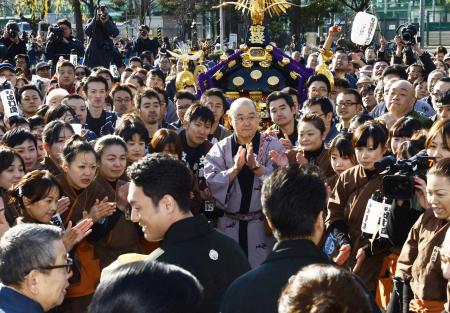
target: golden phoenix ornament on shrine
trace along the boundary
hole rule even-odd
[[[278,16],[279,15],[286,12],[293,4],[286,1],[280,0],[236,0],[238,1],[225,2],[218,6],[219,7],[227,5],[235,5],[236,9],[245,13],[250,12],[251,19],[253,25],[263,25],[264,19],[264,14],[268,13],[271,18],[274,15]]]

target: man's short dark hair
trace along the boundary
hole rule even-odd
[[[309,107],[315,105],[320,105],[323,114],[327,115],[328,113],[333,112],[333,105],[330,100],[326,97],[314,97],[307,99],[304,103],[303,108]]]
[[[417,63],[414,63],[408,66],[407,70],[406,70],[408,74],[411,70],[411,69],[415,67],[420,68],[420,69],[422,72],[423,74],[424,70],[424,67],[420,64],[416,62]]]
[[[363,112],[359,112],[350,119],[350,123],[355,122],[359,125],[361,125],[368,121],[374,120],[373,116],[372,116],[366,111],[361,111]]]
[[[371,92],[371,91],[374,92],[376,88],[376,85],[374,84],[367,84],[369,85],[365,85],[362,89],[361,92],[361,96],[363,97]]]
[[[110,92],[110,95],[114,97],[115,93],[120,92],[118,91],[123,91],[128,93],[131,98],[133,98],[133,94],[130,88],[124,84],[115,84],[112,88]]]
[[[306,88],[310,88],[309,87],[313,82],[318,81],[324,82],[326,85],[329,93],[331,90],[331,86],[330,82],[326,76],[322,74],[317,74],[319,75],[314,75],[309,78],[306,84]]]
[[[207,96],[208,97],[215,96],[220,98],[222,100],[223,104],[224,112],[226,112],[229,108],[229,106],[225,96],[222,90],[218,88],[210,88],[212,89],[208,89],[205,93],[202,94],[200,101],[201,104],[205,105]]]
[[[78,94],[68,94],[70,95],[66,95],[61,102],[63,104],[67,104],[68,101],[72,100],[77,99],[85,101],[85,99],[81,96]]]
[[[362,104],[362,97],[360,93],[356,90],[351,88],[348,88],[339,93],[339,94],[348,95],[353,95],[355,97],[356,103],[361,104]]]
[[[158,76],[163,82],[164,84],[165,82],[165,76],[163,72],[159,69],[152,69],[151,71],[150,69],[149,75],[151,75]]]
[[[388,75],[394,75],[398,76],[401,80],[407,80],[408,76],[408,75],[405,70],[401,65],[396,64],[388,66],[384,69],[382,74],[382,78],[386,77]]]
[[[151,154],[132,164],[127,171],[127,173],[132,182],[143,189],[144,194],[151,199],[155,206],[165,195],[169,195],[174,198],[182,212],[186,213],[190,211],[190,197],[192,189],[192,183],[191,174],[185,163],[166,154]]]
[[[71,67],[75,72],[75,66],[69,61],[65,61],[61,62],[61,63],[58,68],[58,72],[59,72],[59,68],[60,69],[63,67]]]
[[[343,47],[339,46],[337,47],[336,47],[334,52],[337,53],[346,53],[345,49]]]
[[[270,109],[270,103],[277,100],[282,99],[284,99],[289,107],[291,108],[294,107],[294,103],[291,96],[287,93],[279,91],[274,91],[267,97],[266,102],[266,106],[269,111]]]
[[[129,59],[130,64],[132,62],[140,62],[141,66],[143,63],[140,57],[136,56],[134,56]]]
[[[41,100],[43,100],[43,97],[41,91],[35,86],[37,85],[32,84],[29,84],[25,85],[19,89],[18,94],[19,98],[19,102],[20,102],[22,97],[21,97],[23,92],[27,90],[32,90],[36,91]]]
[[[136,313],[155,312],[155,310],[161,313],[176,312],[193,313],[198,311],[202,302],[202,287],[197,279],[189,272],[175,265],[165,263],[146,260],[142,260],[122,265],[104,277],[98,286],[89,308],[89,313],[120,312],[131,312]],[[172,298],[176,294],[176,301]]]
[[[350,85],[347,79],[343,78],[335,78],[334,81],[334,87],[349,88],[350,88]]]
[[[445,92],[436,99],[436,103],[442,106],[449,106],[450,104],[450,90]]]
[[[108,89],[108,84],[107,80],[103,77],[102,76],[98,76],[92,75],[94,76],[89,76],[83,86],[83,90],[87,96],[88,90],[88,86],[90,83],[97,82],[103,83],[105,86],[105,91],[109,90]]]
[[[298,98],[298,92],[295,88],[291,87],[287,86],[289,87],[285,87],[280,91],[286,93],[292,96],[297,96]]]
[[[311,237],[314,231],[314,226],[320,212],[325,212],[326,208],[327,192],[324,181],[320,176],[317,168],[311,167],[306,167],[298,164],[294,164],[284,167],[280,167],[265,180],[262,190],[262,204],[264,213],[270,221],[273,228],[274,234],[278,240]]]
[[[383,62],[389,64],[389,63],[386,59],[382,58],[376,58],[374,62],[374,64],[379,62]]]
[[[114,131],[114,135],[118,135],[126,142],[133,140],[133,135],[136,134],[140,137],[141,140],[148,144],[150,141],[148,130],[146,128],[144,123],[139,119],[126,119],[121,121]]]
[[[193,102],[197,101],[195,96],[191,91],[182,89],[182,90],[177,91],[174,97],[174,102],[175,102],[180,99],[187,99],[192,101]]]
[[[214,115],[212,111],[207,107],[200,104],[192,104],[188,109],[185,114],[184,119],[186,122],[190,123],[196,120],[199,120],[205,123],[209,123],[213,124],[214,122]]]
[[[143,98],[156,98],[161,105],[161,102],[159,94],[154,90],[155,89],[149,88],[147,89],[146,89],[142,92],[138,93],[136,97],[136,107],[139,109]]]

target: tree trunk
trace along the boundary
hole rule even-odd
[[[132,15],[133,13],[133,1],[131,0],[126,1],[128,2],[128,15]]]
[[[95,5],[94,0],[89,0],[89,9],[90,17],[93,18],[95,17],[96,13],[95,11],[96,7],[95,8],[96,4]]]
[[[145,0],[141,0],[140,3],[139,17],[140,25],[143,25],[145,22],[146,6],[146,2]]]
[[[82,18],[81,5],[79,0],[72,0],[72,6],[74,14],[75,25],[76,31],[76,38],[80,40],[80,41],[84,43],[84,34]]]

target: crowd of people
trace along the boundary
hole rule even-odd
[[[0,313],[60,312],[64,313],[101,312],[273,312],[392,312],[449,312],[450,244],[450,55],[443,46],[427,52],[414,42],[406,44],[399,35],[393,39],[397,48],[391,52],[384,36],[375,45],[349,50],[335,43],[337,28],[332,26],[321,48],[287,46],[293,61],[317,71],[305,83],[306,101],[301,101],[296,89],[289,87],[271,92],[264,101],[271,126],[262,130],[260,106],[246,96],[231,101],[223,90],[212,88],[198,96],[196,84],[181,86],[176,76],[186,70],[182,59],[176,60],[168,53],[168,43],[149,38],[149,27],[141,25],[139,38],[128,48],[132,56],[126,59],[116,48],[117,27],[104,6],[100,6],[96,15],[84,28],[89,41],[86,46],[72,36],[72,26],[66,18],[51,29],[42,55],[24,45],[14,21],[7,24],[0,40],[0,93],[13,90],[19,110],[13,111],[2,95],[0,130]],[[206,61],[214,65],[217,61],[205,54]]]

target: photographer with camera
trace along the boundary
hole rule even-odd
[[[27,54],[27,50],[26,43],[20,39],[19,34],[20,31],[17,23],[13,21],[10,21],[6,24],[2,39],[0,37],[0,44],[3,44],[7,49],[6,56],[3,61],[8,61],[13,64],[14,59],[17,54]]]
[[[417,38],[417,30],[414,25],[410,24],[402,24],[397,29],[397,35],[394,39],[397,46],[397,48],[392,58],[394,64],[402,64],[411,65],[416,63],[417,59],[414,54],[416,54],[420,60],[423,65],[423,77],[427,77],[430,72],[436,69],[431,56],[427,51],[423,51],[420,46],[420,38],[421,37]]]
[[[440,251],[446,233],[450,225],[450,183],[450,159],[446,158],[437,162],[427,173],[427,184],[422,189],[426,190],[426,204],[428,209],[424,212],[411,229],[401,251],[396,268],[394,282],[394,292],[387,312],[391,313],[398,312],[420,312],[439,313],[444,311],[444,304],[448,302],[448,281],[442,277],[441,265],[447,263],[448,259]]]
[[[112,64],[119,65],[122,61],[122,57],[118,49],[114,46],[112,38],[119,35],[119,30],[109,14],[106,5],[99,5],[96,13],[96,17],[91,19],[85,27],[85,33],[89,38],[89,42],[86,51],[84,64],[91,68],[97,67],[99,66],[107,68]]]
[[[160,44],[157,38],[154,38],[150,39],[149,37],[149,33],[150,29],[149,27],[145,25],[141,25],[139,28],[139,36],[134,43],[134,52],[136,52],[138,56],[142,54],[144,51],[148,51],[152,52],[153,56],[156,56],[158,52],[158,48],[160,47]]]
[[[387,255],[384,259],[378,284],[379,285],[377,298],[381,300],[381,307],[386,308],[390,301],[392,286],[392,280],[394,276],[397,260],[410,230],[423,212],[430,207],[426,199],[426,185],[425,176],[427,171],[433,163],[433,159],[427,156],[425,150],[417,152],[416,148],[422,145],[417,141],[412,140],[400,144],[406,146],[410,142],[417,146],[410,148],[414,155],[408,159],[396,159],[392,156],[388,156],[375,163],[375,167],[383,174],[383,182],[378,194],[379,196],[373,200],[379,208],[376,221],[369,221],[370,212],[375,206],[367,206],[364,219],[368,224],[372,222],[373,227],[366,226],[362,231],[364,240],[366,244],[357,251],[357,261],[353,271],[358,274],[363,264],[380,255]]]
[[[54,73],[56,69],[56,65],[61,55],[64,59],[69,60],[71,52],[73,51],[77,54],[78,58],[82,57],[84,54],[84,47],[82,42],[72,36],[72,30],[70,21],[66,19],[61,19],[57,21],[56,25],[50,27],[48,35],[48,42],[45,51],[45,55],[48,59],[52,61],[52,73]]]

